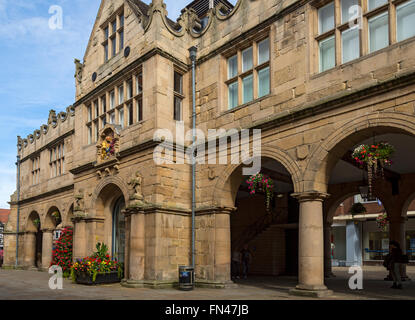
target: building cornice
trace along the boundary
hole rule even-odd
[[[41,199],[52,196],[58,194],[73,190],[74,188],[74,184],[71,184],[51,191],[34,196],[29,198],[23,199],[18,202],[9,202],[11,206],[12,205],[22,205]]]
[[[272,117],[252,124],[248,129],[255,129],[268,130],[298,121],[304,119],[313,117],[335,109],[361,101],[364,99],[375,97],[387,92],[398,89],[405,86],[415,84],[415,72],[408,72],[397,76],[393,79],[372,85],[365,88],[361,88],[333,95],[327,98],[321,99],[313,103],[302,105],[293,109],[284,111]]]
[[[76,130],[72,129],[71,130],[67,132],[50,142],[20,160],[23,162],[27,160],[35,157],[39,155],[43,151],[51,148],[58,144],[67,137],[73,135],[75,131]]]

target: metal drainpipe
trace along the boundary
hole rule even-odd
[[[20,204],[19,206],[20,198],[20,157],[21,156],[17,155],[17,163],[16,161],[17,169],[17,219],[16,238],[16,253],[15,266],[17,269],[18,265],[18,256],[19,236],[19,232]]]
[[[193,146],[195,145],[196,139],[195,128],[196,130],[196,102],[195,93],[196,95],[195,71],[197,48],[194,46],[189,49],[190,54],[190,58],[192,62],[192,136]],[[196,166],[194,154],[195,154],[193,149],[192,158],[192,267],[194,271],[195,265],[195,205],[196,201],[195,197],[196,189],[195,191],[196,185]]]

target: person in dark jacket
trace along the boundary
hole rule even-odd
[[[390,249],[389,266],[389,270],[391,270],[391,272],[393,280],[393,286],[390,288],[398,289],[402,289],[401,272],[401,265],[403,257],[402,248],[401,250],[400,245],[398,242],[394,241],[390,241]]]
[[[244,246],[241,252],[242,271],[243,278],[246,279],[249,271],[249,265],[251,261],[252,256],[250,250],[248,249],[248,245],[244,245]]]

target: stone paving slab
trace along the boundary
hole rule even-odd
[[[238,288],[226,289],[219,289],[197,288],[189,293],[175,289],[162,289],[158,290],[143,288],[125,288],[118,284],[98,286],[86,286],[74,284],[69,280],[64,280],[63,290],[50,290],[48,284],[50,275],[45,272],[14,270],[0,270],[0,300],[21,300],[25,299],[36,300],[316,300],[316,298],[299,297],[290,295],[289,290],[296,286],[297,281],[296,277],[251,277],[250,279],[238,281]],[[332,296],[323,298],[329,300],[364,300],[395,299],[402,300],[415,299],[415,281],[404,282],[404,290],[389,289],[392,283],[383,280],[386,274],[384,268],[374,267],[364,267],[364,289],[360,291],[353,291],[348,288],[348,280],[350,276],[347,268],[335,268],[333,271],[336,276],[335,278],[326,279],[326,286],[335,292]],[[410,267],[407,274],[415,280],[415,267]]]

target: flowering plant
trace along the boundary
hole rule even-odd
[[[41,219],[37,218],[33,220],[33,222],[37,229],[38,227],[39,229],[40,224],[40,220]]]
[[[376,218],[376,222],[379,228],[386,232],[387,228],[387,227],[389,223],[389,216],[388,218],[387,213],[382,213]]]
[[[4,259],[3,258],[3,254],[4,256],[3,252],[4,252],[2,248],[0,251],[0,260]]]
[[[270,207],[270,203],[274,195],[274,182],[271,178],[266,175],[259,173],[257,174],[252,176],[246,181],[251,195],[253,195],[258,192],[264,192],[266,197],[266,205],[268,211]]]
[[[57,211],[56,211],[51,214],[54,218],[57,224],[60,224],[61,220],[61,217],[59,212]]]
[[[72,261],[73,237],[73,230],[71,226],[64,228],[60,237],[57,242],[52,254],[52,258],[51,265],[57,265],[61,267],[65,277],[68,277],[71,269]]]
[[[108,253],[107,254],[108,249],[105,244],[98,243],[96,246],[97,250],[93,255],[82,259],[77,259],[73,265],[71,269],[71,275],[74,282],[75,280],[76,274],[83,273],[88,273],[92,278],[92,282],[95,282],[97,275],[101,273],[109,273],[114,271],[118,272],[118,277],[122,279],[122,264],[115,259],[111,259]]]
[[[378,163],[382,167],[387,165],[391,165],[391,161],[390,159],[393,154],[395,150],[393,146],[386,142],[378,142],[380,143],[370,145],[366,145],[362,144],[355,149],[352,155],[355,161],[362,165],[364,163],[370,166],[377,166]]]
[[[353,159],[360,165],[366,164],[368,172],[369,195],[372,195],[372,182],[379,170],[383,179],[384,173],[384,167],[392,165],[391,157],[395,151],[393,146],[386,142],[380,142],[376,144],[367,145],[363,144],[357,147],[354,151],[352,155]]]

